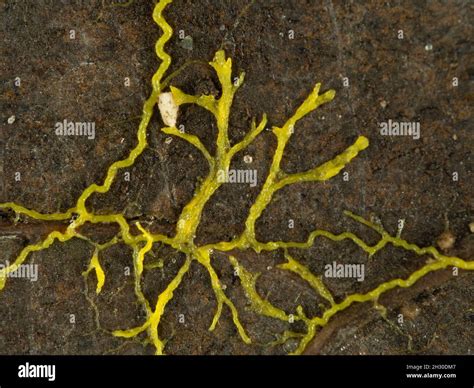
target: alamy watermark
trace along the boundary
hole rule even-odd
[[[51,382],[55,380],[55,375],[56,369],[54,364],[41,365],[31,364],[27,362],[18,366],[18,378],[39,378],[46,379]]]
[[[324,270],[325,270],[324,274],[326,278],[356,278],[360,282],[364,281],[365,277],[365,264],[342,264],[335,261],[331,263],[325,265]]]
[[[90,140],[95,139],[95,122],[72,122],[65,119],[61,122],[56,122],[55,127],[55,132],[57,136],[86,136]]]
[[[257,184],[257,170],[253,169],[234,169],[226,170],[220,169],[217,173],[217,183],[245,183],[250,185],[250,187],[255,187]]]
[[[12,271],[7,273],[4,277],[11,278],[23,278],[28,279],[33,282],[36,282],[38,279],[38,264],[19,264],[17,268]],[[4,264],[0,264],[0,271],[2,271],[10,266],[8,259]],[[1,273],[0,277],[2,277]]]
[[[383,136],[412,136],[415,141],[419,139],[421,135],[420,124],[419,122],[401,122],[393,121],[390,119],[386,122],[382,122],[378,123],[380,130],[380,134]]]

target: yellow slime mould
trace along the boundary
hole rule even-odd
[[[225,293],[225,289],[213,265],[213,256],[219,252],[227,255],[254,313],[286,322],[301,321],[306,327],[306,332],[298,333],[286,329],[271,346],[282,344],[292,338],[300,341],[293,353],[301,354],[317,332],[339,313],[355,303],[370,302],[383,313],[385,309],[377,302],[381,295],[397,287],[408,288],[428,273],[451,267],[474,271],[474,261],[443,255],[434,247],[420,247],[401,238],[400,233],[393,237],[381,226],[349,211],[344,213],[350,219],[376,231],[381,238],[373,247],[349,231],[338,234],[319,229],[310,233],[306,241],[277,241],[261,242],[257,240],[255,225],[272,200],[277,191],[287,186],[304,182],[324,182],[336,176],[369,146],[369,140],[361,135],[337,156],[307,171],[291,174],[284,172],[280,165],[289,139],[297,133],[298,122],[322,105],[331,102],[336,95],[333,89],[320,94],[321,84],[317,83],[307,97],[282,126],[272,126],[272,133],[277,139],[268,174],[246,218],[244,231],[234,239],[200,246],[194,242],[203,210],[211,198],[223,183],[219,178],[219,171],[228,171],[234,155],[246,149],[267,127],[267,116],[263,114],[259,124],[254,119],[248,132],[240,142],[232,145],[229,136],[229,120],[234,96],[244,81],[245,73],[232,79],[232,60],[220,49],[209,64],[215,72],[221,86],[220,98],[207,95],[189,95],[173,86],[166,90],[174,74],[183,70],[185,65],[164,79],[173,59],[164,49],[174,32],[163,16],[163,11],[173,0],[160,0],[155,5],[152,18],[163,32],[153,48],[161,63],[151,79],[152,92],[144,104],[137,132],[137,142],[126,158],[112,163],[108,168],[102,183],[91,183],[79,196],[74,207],[64,212],[44,214],[12,202],[0,203],[0,209],[9,210],[34,220],[69,222],[65,232],[53,231],[42,241],[23,248],[11,265],[0,267],[0,290],[5,287],[8,276],[24,262],[31,253],[47,249],[55,242],[65,243],[73,238],[79,238],[93,245],[94,252],[87,268],[83,273],[86,278],[94,270],[97,279],[96,294],[100,293],[107,277],[100,263],[99,255],[102,250],[122,242],[132,249],[135,296],[146,314],[145,322],[136,328],[116,330],[111,334],[127,339],[146,333],[157,354],[164,354],[166,341],[160,337],[159,327],[168,304],[178,292],[193,262],[202,266],[207,271],[216,300],[216,310],[209,327],[211,331],[216,328],[224,308],[229,308],[236,332],[247,345],[256,346],[245,328],[235,304]],[[209,164],[208,174],[198,186],[191,200],[182,209],[173,236],[152,233],[138,222],[132,227],[122,213],[99,215],[87,208],[87,201],[92,195],[108,193],[120,169],[131,167],[146,148],[148,127],[161,93],[171,93],[175,105],[194,104],[210,112],[217,124],[216,152],[212,155],[197,136],[181,132],[174,126],[165,126],[160,130],[166,134],[175,136],[195,147]],[[381,283],[368,293],[347,295],[342,301],[336,301],[330,290],[320,277],[290,255],[290,249],[309,249],[318,237],[336,241],[349,240],[371,256],[390,244],[426,258],[428,262],[405,279],[397,278]],[[238,262],[237,255],[249,249],[256,252],[281,250],[286,260],[278,268],[292,273],[308,284],[324,301],[320,316],[308,317],[299,305],[293,312],[285,311],[260,296],[257,290],[259,275],[251,272]],[[163,258],[158,263],[145,265],[145,259],[156,244],[167,245],[186,258],[179,270],[153,303],[147,299],[142,291],[143,273],[165,267]],[[87,223],[118,224],[120,232],[106,244],[98,244],[80,234],[80,227]],[[93,304],[98,325],[97,306]]]

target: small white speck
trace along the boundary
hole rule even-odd
[[[120,144],[124,144],[123,143],[125,139],[123,138],[120,139]]]
[[[167,92],[165,93],[161,93],[158,98],[158,105],[164,124],[170,127],[175,127],[177,119],[179,107],[175,102],[173,96],[171,92]]]
[[[380,106],[384,109],[386,108],[387,104],[388,103],[384,100],[383,99],[380,103]]]
[[[272,266],[267,266],[266,268],[269,272],[272,268]]]
[[[251,155],[245,155],[243,159],[246,164],[248,164],[252,163],[253,159]]]
[[[427,51],[431,51],[433,48],[432,44],[430,43],[429,43],[425,45],[425,50]]]
[[[228,287],[224,284],[222,284],[221,288],[223,289],[221,290],[226,290],[227,288]]]
[[[172,138],[171,137],[167,137],[165,140],[165,143],[169,145],[172,141]]]
[[[469,229],[471,233],[474,233],[474,222],[471,222],[469,225]]]
[[[7,121],[10,125],[14,123],[16,118],[13,114],[12,116],[9,117]]]

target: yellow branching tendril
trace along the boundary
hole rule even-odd
[[[303,265],[293,258],[285,250],[285,258],[287,259],[287,263],[282,264],[277,267],[288,270],[293,272],[297,274],[312,286],[314,290],[316,290],[318,294],[329,302],[331,306],[335,304],[333,297],[329,290],[325,286],[320,277],[317,277]]]
[[[231,311],[234,324],[236,327],[240,336],[245,343],[249,344],[251,343],[251,339],[246,333],[239,319],[237,310],[232,302],[225,294],[223,290],[218,277],[214,269],[211,264],[210,255],[209,251],[199,249],[196,251],[198,262],[204,266],[208,271],[211,280],[211,284],[216,296],[217,302],[217,309],[210,327],[209,330],[213,332],[219,319],[222,311],[223,304],[227,305]]]
[[[158,331],[158,326],[163,315],[167,303],[173,298],[174,292],[179,286],[185,273],[189,270],[191,261],[188,257],[185,262],[171,282],[167,286],[166,288],[158,297],[154,311],[150,315],[147,321],[141,326],[137,328],[126,330],[117,330],[113,332],[113,335],[120,337],[131,338],[148,329],[150,338],[156,349],[156,354],[160,355],[163,354],[164,346],[163,341],[159,338]]]
[[[89,273],[93,270],[95,271],[97,279],[96,294],[100,293],[105,282],[105,274],[100,264],[99,259],[99,251],[97,248],[94,252],[89,265],[88,269],[82,274],[87,277]]]
[[[258,274],[253,274],[248,271],[241,265],[238,262],[234,256],[230,256],[229,260],[234,268],[238,277],[239,277],[243,288],[247,297],[251,303],[253,308],[257,313],[282,320],[283,321],[289,321],[289,315],[282,310],[274,306],[266,300],[261,298],[256,289],[256,282],[258,278]]]
[[[12,209],[15,213],[27,216],[34,219],[40,220],[51,221],[56,220],[54,221],[66,220],[70,219],[73,213],[74,209],[70,209],[63,213],[57,213],[45,214],[32,210],[26,208],[20,205],[16,204],[12,202],[8,202],[4,203],[0,203],[0,209]]]
[[[87,209],[86,202],[94,194],[108,193],[119,170],[132,166],[147,146],[147,130],[158,99],[168,81],[162,81],[171,63],[171,58],[164,48],[174,32],[163,16],[163,11],[173,0],[161,0],[154,6],[153,19],[163,32],[155,46],[155,52],[161,63],[152,78],[152,92],[144,104],[142,116],[137,133],[137,143],[126,158],[112,163],[108,168],[102,184],[93,183],[82,192],[73,208],[61,213],[44,214],[12,202],[0,203],[0,209],[11,210],[18,214],[40,221],[68,221],[69,225],[64,233],[53,231],[43,241],[24,247],[13,263],[0,270],[0,290],[4,288],[7,277],[26,260],[30,253],[47,249],[56,241],[66,242],[73,238],[83,239],[94,246],[94,253],[84,274],[86,278],[92,270],[97,276],[96,294],[100,293],[105,283],[106,275],[100,264],[99,252],[121,241],[131,248],[133,253],[135,295],[146,313],[146,320],[141,326],[112,332],[116,337],[132,338],[146,331],[158,354],[163,354],[166,342],[160,338],[159,329],[166,307],[179,288],[193,261],[199,263],[207,270],[217,303],[216,311],[208,330],[215,330],[225,305],[230,309],[234,325],[242,340],[249,345],[252,341],[241,322],[237,308],[228,296],[212,264],[212,253],[251,249],[256,252],[282,250],[287,260],[279,268],[293,273],[309,284],[326,303],[320,316],[308,317],[299,305],[293,313],[284,311],[259,295],[257,288],[258,274],[251,273],[238,262],[235,254],[227,254],[253,311],[258,314],[283,321],[299,320],[306,324],[306,333],[297,333],[287,330],[272,345],[282,344],[291,338],[300,341],[294,353],[301,354],[320,328],[325,326],[331,318],[355,303],[372,302],[377,309],[377,299],[386,292],[397,287],[408,288],[428,273],[450,267],[456,267],[466,270],[474,270],[474,262],[443,255],[434,247],[420,247],[405,240],[399,235],[392,237],[384,228],[348,211],[346,216],[376,231],[381,237],[373,247],[351,232],[336,234],[319,229],[312,232],[304,242],[281,241],[259,242],[256,237],[255,224],[271,202],[274,194],[283,187],[303,182],[319,182],[329,180],[338,174],[369,145],[369,140],[361,135],[342,152],[330,160],[305,172],[289,174],[282,170],[281,163],[287,145],[299,121],[320,106],[333,100],[336,91],[332,90],[319,94],[321,84],[317,84],[291,117],[281,127],[273,126],[272,131],[276,138],[277,144],[265,182],[249,211],[242,234],[232,240],[197,246],[194,241],[204,207],[223,183],[219,179],[219,171],[228,171],[233,157],[251,144],[267,125],[267,118],[264,113],[258,125],[253,121],[248,133],[240,142],[232,145],[229,139],[229,119],[234,96],[244,80],[244,72],[232,82],[232,60],[220,49],[209,64],[214,69],[221,85],[220,98],[205,95],[195,96],[186,94],[172,85],[170,89],[176,105],[195,104],[210,112],[215,118],[218,130],[215,155],[211,155],[197,136],[180,132],[174,127],[162,127],[161,131],[185,140],[199,150],[209,165],[209,172],[179,216],[174,237],[150,233],[139,223],[135,224],[140,234],[133,234],[131,226],[123,214],[97,215]],[[288,253],[289,248],[308,249],[319,236],[335,241],[350,240],[371,256],[389,244],[432,259],[405,279],[398,278],[384,282],[366,294],[351,294],[338,303],[321,279]],[[185,256],[185,261],[173,279],[169,282],[152,305],[146,298],[141,289],[143,271],[163,267],[163,263],[144,265],[145,257],[152,249],[155,243],[166,244]],[[120,228],[119,234],[105,244],[97,244],[80,234],[79,228],[86,223],[116,223]]]

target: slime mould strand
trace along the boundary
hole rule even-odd
[[[272,200],[274,193],[285,186],[305,182],[319,182],[328,180],[340,173],[343,168],[369,146],[369,140],[362,135],[344,151],[332,159],[305,172],[288,174],[280,168],[285,149],[298,121],[322,105],[334,100],[335,91],[331,90],[319,95],[321,84],[316,84],[311,93],[282,126],[271,128],[277,142],[268,174],[261,190],[249,211],[242,234],[230,241],[198,246],[193,243],[204,207],[222,183],[218,178],[218,170],[227,171],[234,156],[252,143],[266,128],[267,118],[264,113],[258,125],[254,119],[248,134],[239,142],[231,146],[228,134],[230,112],[234,96],[244,80],[244,72],[232,83],[232,59],[226,57],[223,50],[217,51],[210,65],[216,73],[222,92],[219,98],[206,95],[197,96],[189,95],[170,85],[170,91],[176,105],[194,104],[209,111],[215,118],[218,130],[215,155],[211,155],[197,136],[179,132],[176,127],[162,127],[161,132],[180,138],[197,148],[210,165],[209,174],[198,187],[192,199],[182,210],[173,237],[151,233],[138,222],[134,225],[140,234],[132,234],[130,225],[123,214],[97,215],[87,209],[86,202],[94,193],[103,194],[109,191],[119,170],[132,166],[147,146],[147,130],[159,97],[168,81],[161,82],[171,63],[171,57],[163,48],[172,36],[173,31],[162,13],[173,0],[160,0],[154,7],[152,18],[163,32],[155,45],[155,52],[161,62],[151,81],[153,91],[144,103],[142,116],[137,133],[137,144],[125,159],[114,162],[108,167],[103,184],[93,183],[82,192],[73,208],[61,213],[44,214],[12,202],[0,203],[0,209],[13,210],[16,214],[43,221],[70,221],[65,233],[54,231],[41,242],[25,246],[12,264],[0,270],[0,289],[4,288],[8,275],[19,267],[31,253],[49,248],[56,240],[63,243],[73,238],[83,239],[95,247],[87,269],[83,273],[85,279],[94,270],[97,279],[96,294],[100,293],[106,283],[106,274],[101,266],[99,256],[101,251],[122,241],[133,250],[134,286],[137,300],[146,313],[146,321],[139,327],[112,331],[112,335],[124,338],[132,338],[147,332],[149,341],[155,348],[156,354],[163,354],[166,343],[159,335],[159,326],[168,304],[179,288],[193,261],[206,268],[216,300],[216,309],[209,330],[215,330],[225,305],[229,309],[237,332],[245,343],[251,344],[252,340],[240,320],[238,310],[227,294],[212,264],[213,252],[243,251],[250,248],[256,252],[282,250],[287,261],[277,267],[295,274],[325,300],[322,315],[308,318],[300,305],[291,314],[272,304],[258,293],[256,284],[259,276],[244,268],[233,254],[228,256],[252,309],[255,313],[286,322],[301,321],[306,325],[306,333],[298,333],[287,330],[272,345],[284,344],[288,339],[299,339],[299,343],[293,354],[301,354],[314,337],[333,317],[355,303],[372,302],[381,312],[385,308],[376,302],[382,294],[396,287],[406,288],[411,286],[428,273],[450,267],[456,267],[466,270],[474,270],[474,262],[443,255],[434,247],[420,247],[405,240],[399,235],[393,237],[380,226],[348,211],[344,215],[380,234],[380,241],[371,247],[350,231],[336,234],[320,229],[311,232],[306,242],[278,241],[260,242],[256,239],[255,224]],[[405,279],[396,278],[382,283],[366,294],[351,294],[338,303],[321,278],[313,273],[289,254],[288,249],[309,249],[319,236],[335,241],[349,240],[371,256],[389,244],[432,259]],[[174,277],[159,295],[153,304],[144,297],[141,287],[143,271],[162,267],[162,261],[157,265],[146,265],[144,260],[155,244],[165,244],[185,255],[185,260]],[[96,223],[116,223],[120,228],[118,235],[102,245],[93,242],[76,231],[87,222]]]

